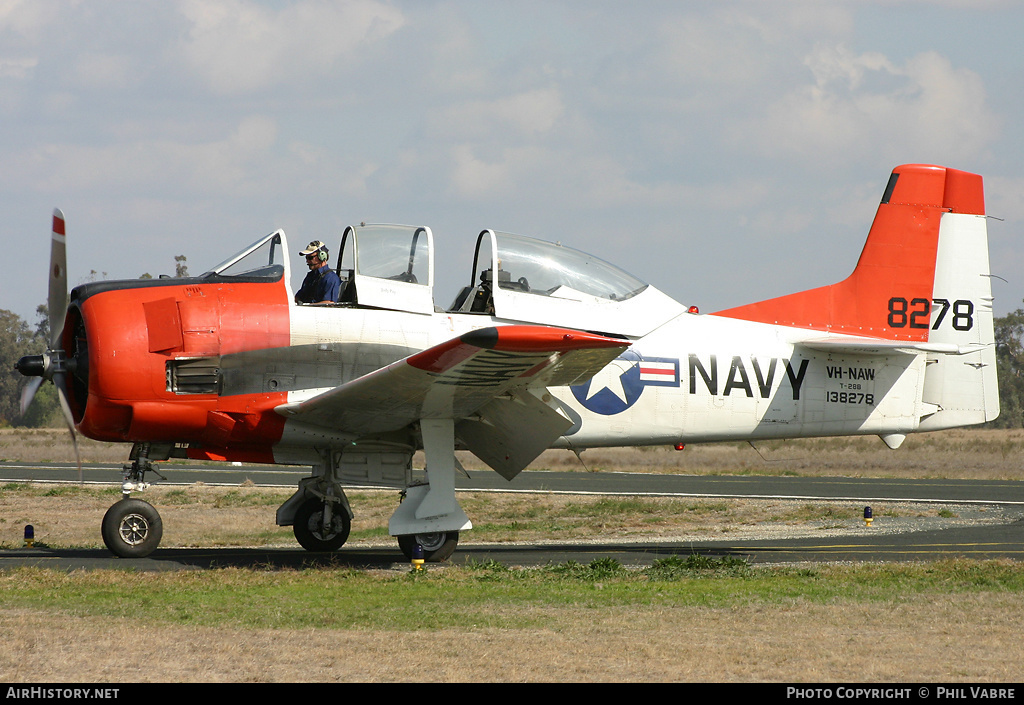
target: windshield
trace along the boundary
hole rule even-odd
[[[285,255],[282,243],[282,233],[280,230],[264,237],[201,275],[204,279],[215,276],[227,277],[266,278],[279,278],[284,272],[284,261]]]
[[[497,279],[499,287],[563,298],[578,298],[577,293],[614,301],[627,299],[641,292],[648,285],[619,268],[594,256],[568,247],[511,234],[495,232],[499,273]],[[478,266],[491,266],[479,259]],[[485,279],[492,278],[481,272]]]

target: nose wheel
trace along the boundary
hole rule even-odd
[[[122,499],[110,507],[103,518],[101,533],[105,544],[112,553],[122,558],[139,558],[147,556],[157,548],[162,537],[162,520],[156,509],[146,501],[135,499]]]

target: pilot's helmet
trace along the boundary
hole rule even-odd
[[[327,246],[319,240],[310,242],[305,250],[299,252],[300,255],[305,256],[315,253],[319,253],[319,261],[326,261],[329,256]]]

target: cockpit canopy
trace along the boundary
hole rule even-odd
[[[284,231],[278,230],[261,238],[246,248],[236,253],[200,276],[201,279],[230,278],[237,280],[264,280],[273,281],[289,274],[289,263]]]
[[[343,234],[338,263],[338,272],[342,280],[342,290],[340,301],[374,307],[430,314],[434,312],[433,289],[434,277],[432,233],[429,228],[399,225],[372,225],[348,226]]]
[[[494,277],[493,257],[488,256],[489,252],[497,251],[497,281],[500,288],[546,296],[584,301],[595,298],[611,301],[625,300],[641,292],[648,285],[624,271],[591,255],[562,245],[511,234],[484,230],[478,238],[474,270],[479,273],[478,282],[492,281]]]
[[[622,335],[643,335],[672,316],[682,312],[680,305],[654,288],[606,261],[573,248],[508,233],[485,230],[478,235],[473,271],[473,283],[462,290],[452,307],[453,311],[491,314],[500,318],[562,326]]]
[[[503,232],[484,230],[477,237],[471,284],[463,288],[449,310],[458,313],[490,315],[510,321],[553,325],[625,336],[643,336],[685,309],[663,293],[606,261],[570,247]],[[434,270],[432,233],[427,227],[381,224],[362,224],[345,228],[335,266],[342,282],[339,304],[430,314],[438,311],[433,300]],[[201,276],[253,280],[289,280],[290,266],[284,232],[278,229]]]

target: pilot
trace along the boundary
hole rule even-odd
[[[309,243],[306,249],[298,253],[305,257],[309,271],[294,299],[297,304],[308,303],[332,303],[338,301],[341,284],[339,276],[328,264],[329,254],[327,246],[320,241],[314,241]]]

